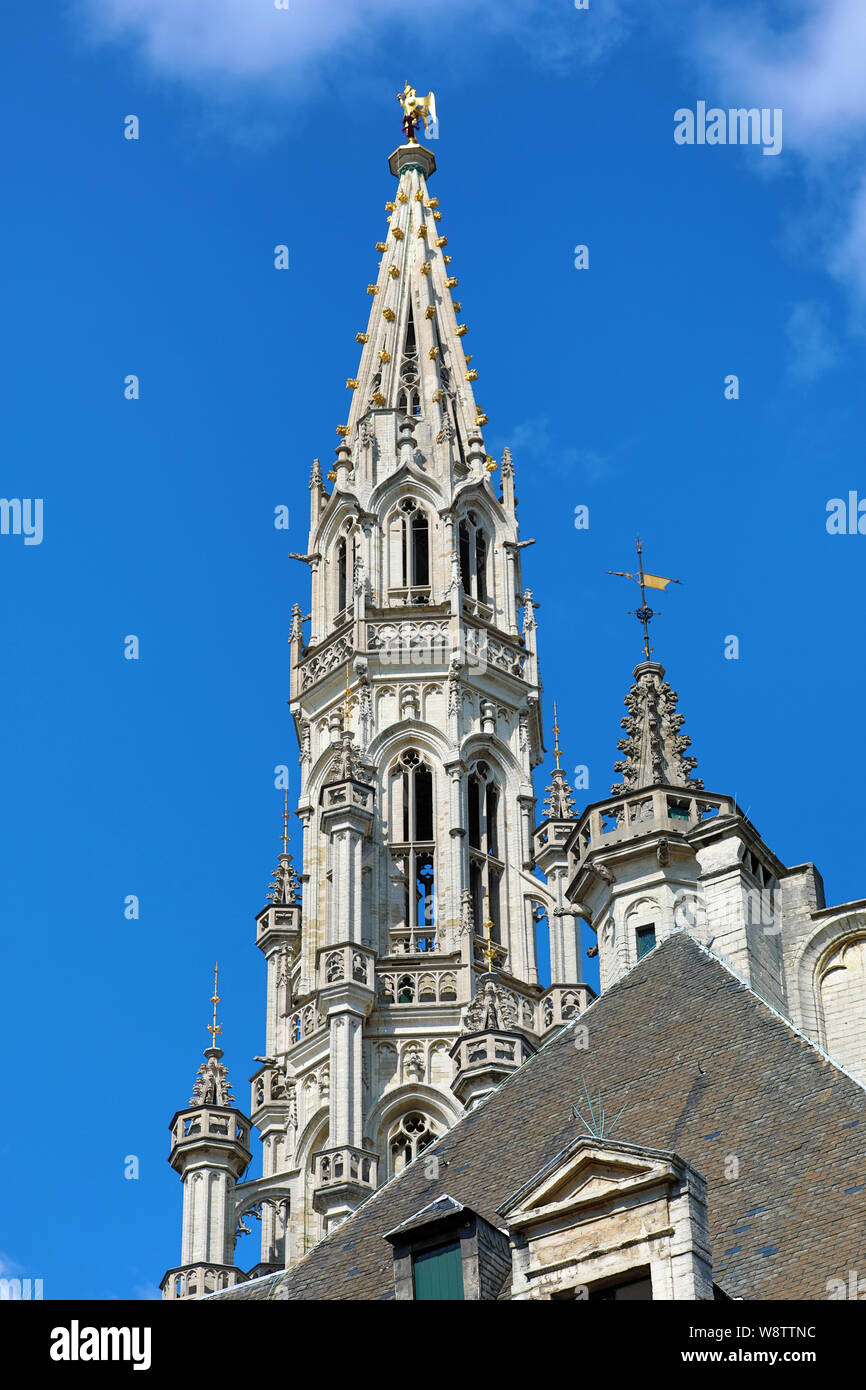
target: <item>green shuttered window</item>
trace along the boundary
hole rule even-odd
[[[460,1241],[448,1245],[436,1248],[415,1255],[413,1261],[414,1292],[416,1300],[464,1300]]]

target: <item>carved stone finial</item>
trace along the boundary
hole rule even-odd
[[[618,741],[617,747],[626,756],[614,764],[614,770],[622,775],[622,780],[611,787],[612,793],[618,795],[657,784],[703,790],[703,781],[690,776],[697,763],[696,758],[684,756],[691,739],[679,733],[685,717],[677,712],[677,694],[664,679],[664,667],[648,660],[635,667],[633,684],[625,698],[628,714],[620,723],[627,736]]]
[[[545,815],[547,819],[568,820],[574,818],[575,802],[565,771],[561,768],[555,768],[552,774],[552,781],[546,789],[544,808]]]
[[[205,1054],[206,1060],[200,1065],[190,1100],[190,1106],[214,1106],[231,1107],[235,1103],[228,1075],[228,1070],[221,1060],[223,1054],[219,1048],[209,1048]]]

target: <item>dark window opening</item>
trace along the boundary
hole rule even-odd
[[[422,512],[416,512],[411,521],[412,535],[412,584],[425,586],[429,584],[429,530],[427,518]]]
[[[486,563],[487,545],[483,530],[476,530],[475,544],[477,597],[480,602],[487,603]]]
[[[337,544],[337,573],[338,581],[337,609],[340,613],[345,609],[347,602],[347,547],[345,538],[341,538]]]
[[[469,529],[467,524],[464,520],[459,527],[459,558],[461,582],[464,590],[467,594],[471,593],[470,562],[470,552]]]
[[[656,933],[654,924],[639,926],[636,931],[637,949],[637,959],[640,960],[652,951],[656,944]]]

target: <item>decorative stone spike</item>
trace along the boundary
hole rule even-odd
[[[645,661],[634,668],[634,681],[625,699],[629,714],[620,721],[627,737],[619,739],[617,747],[626,756],[615,763],[614,770],[622,775],[622,780],[612,785],[612,794],[617,795],[657,784],[703,790],[703,781],[690,776],[698,760],[684,755],[691,739],[678,733],[685,719],[676,709],[678,696],[664,679],[664,668],[657,662]]]

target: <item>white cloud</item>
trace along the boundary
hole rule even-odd
[[[289,78],[305,87],[320,73],[326,59],[350,52],[356,61],[360,51],[382,56],[384,44],[398,32],[415,34],[429,46],[441,33],[443,46],[462,42],[447,21],[459,22],[462,32],[473,19],[481,22],[491,34],[512,34],[545,61],[555,66],[576,54],[593,59],[626,31],[622,0],[600,0],[596,13],[581,13],[566,5],[552,10],[546,0],[435,0],[436,27],[431,26],[432,9],[412,7],[403,0],[289,0],[289,9],[277,9],[273,0],[78,0],[93,39],[129,41],[154,70],[198,83],[224,79],[234,83]],[[337,98],[345,101],[351,74],[331,66],[328,76]]]
[[[866,3],[862,0],[787,0],[780,11],[787,25],[771,25],[766,12],[738,8],[735,15],[712,10],[702,16],[692,35],[692,51],[704,73],[719,84],[721,95],[737,103],[784,109],[784,149],[796,154],[807,183],[807,218],[816,221],[816,199],[824,265],[831,275],[852,294],[856,310],[866,310],[866,81],[862,64],[866,46]]]

